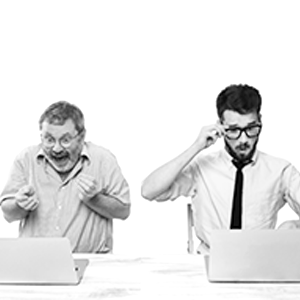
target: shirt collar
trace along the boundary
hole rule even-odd
[[[80,156],[81,156],[82,159],[87,159],[89,163],[90,161],[90,155],[88,151],[88,147],[87,147],[86,143],[84,143],[82,151]],[[36,155],[36,158],[38,161],[43,160],[46,158],[46,155],[43,149],[41,144],[40,143],[40,148]]]

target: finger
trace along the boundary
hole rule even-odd
[[[211,128],[209,132],[207,134],[208,139],[213,142],[214,142],[222,135],[220,131],[220,130],[215,127],[214,127],[212,128]]]
[[[213,135],[209,135],[207,138],[207,142],[208,146],[209,146],[213,145],[217,140],[218,138],[215,134]]]
[[[214,133],[217,137],[222,137],[222,136],[224,132],[224,129],[223,131],[222,125],[221,125],[218,123],[215,124],[210,127],[210,131]]]
[[[38,207],[39,203],[40,202],[36,199],[31,199],[33,200],[29,202],[27,208],[27,210],[33,211],[34,210]]]
[[[34,188],[30,185],[25,185],[27,186],[23,186],[20,190],[21,193],[28,196],[32,196],[34,193]]]
[[[86,192],[84,186],[82,186],[82,184],[78,182],[78,188],[81,193],[85,193]]]
[[[93,185],[93,182],[85,178],[80,178],[79,180],[82,185],[85,186],[89,187]]]
[[[27,201],[28,197],[28,196],[23,195],[25,194],[17,194],[15,197],[15,198],[18,203],[22,203]]]
[[[79,192],[78,195],[79,199],[82,200],[87,197],[87,195],[85,189],[80,185],[78,185]]]
[[[95,181],[95,178],[93,176],[86,174],[81,174],[79,178],[83,180],[85,180],[93,182]]]
[[[218,123],[217,122],[216,127],[219,133],[220,137],[225,135],[225,128],[222,124]]]
[[[28,191],[27,195],[30,195],[31,196],[35,194],[35,191],[33,186],[29,185],[28,187]]]
[[[30,197],[25,197],[27,198],[18,199],[17,201],[17,203],[20,207],[26,210],[30,210],[34,207],[38,205],[38,200],[36,198]],[[18,200],[20,200],[22,201],[18,201]]]
[[[92,191],[96,189],[96,183],[94,179],[93,180],[82,178],[80,180],[80,184],[82,184],[83,188],[84,186],[87,191]]]
[[[89,191],[90,187],[90,185],[83,180],[79,180],[78,183],[79,187],[86,193]]]

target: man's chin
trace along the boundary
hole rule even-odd
[[[68,161],[70,160],[68,160],[64,162],[58,162],[54,160],[51,160],[51,163],[54,169],[59,173],[66,173],[70,171],[71,171],[72,167],[71,163]]]
[[[252,154],[252,151],[237,151],[239,152],[235,152],[236,157],[240,160],[242,161],[251,158]]]

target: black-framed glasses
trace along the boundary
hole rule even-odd
[[[60,145],[64,148],[66,148],[70,147],[75,138],[76,138],[82,133],[80,132],[73,136],[72,136],[68,134],[64,136],[58,140]],[[44,136],[42,135],[41,134],[41,138],[44,145],[45,146],[49,148],[50,148],[54,147],[56,143],[56,139],[52,136],[48,134]]]
[[[255,124],[242,128],[237,127],[231,128],[225,128],[225,136],[229,139],[234,140],[239,139],[242,133],[244,131],[248,138],[254,138],[258,136],[260,134],[262,126],[261,124]]]

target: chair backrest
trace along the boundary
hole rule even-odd
[[[188,203],[187,206],[187,214],[188,232],[188,237],[187,246],[187,250],[189,254],[193,254],[194,253],[194,249],[193,232],[193,228],[194,224],[193,219],[193,214],[192,207],[191,203]]]

